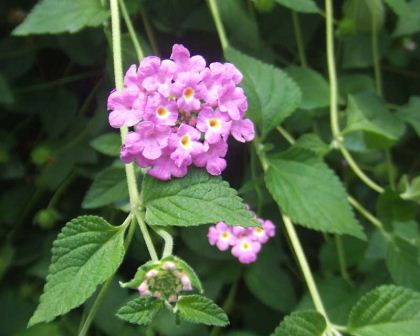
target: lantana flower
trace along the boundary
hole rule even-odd
[[[148,168],[148,173],[158,179],[165,180],[186,175],[191,164],[205,168],[212,175],[220,175],[226,167],[227,142],[231,134],[239,142],[251,141],[255,137],[254,125],[250,119],[244,119],[248,104],[243,89],[238,86],[242,79],[242,74],[233,64],[216,62],[207,66],[204,58],[200,55],[192,56],[184,46],[175,43],[170,59],[161,59],[155,56],[145,57],[138,66],[131,65],[124,77],[124,87],[122,91],[113,90],[108,98],[109,122],[113,128],[130,127],[121,150],[121,158],[124,163],[135,162],[142,168]]]

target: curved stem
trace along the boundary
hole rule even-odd
[[[292,11],[292,18],[295,36],[298,52],[300,62],[303,67],[307,67],[307,61],[305,53],[304,45],[303,41],[299,19],[299,15],[296,11]]]
[[[285,129],[281,126],[277,126],[276,128],[277,130],[285,139],[290,145],[293,145],[296,141],[292,135]]]
[[[208,0],[208,4],[214,21],[222,48],[224,51],[228,46],[229,48],[229,43],[226,34],[220,14],[217,3],[217,0]]]
[[[302,272],[310,294],[313,302],[317,311],[323,315],[327,321],[327,324],[329,324],[329,320],[324,306],[311,271],[305,255],[301,244],[296,232],[294,226],[289,217],[282,215],[283,221],[288,235]]]
[[[166,230],[159,228],[153,228],[156,233],[164,240],[164,247],[162,255],[162,258],[172,255],[174,243],[173,238]]]
[[[350,204],[362,215],[370,222],[379,229],[383,231],[384,231],[384,227],[381,221],[374,216],[355,199],[351,196],[348,196],[347,198]]]
[[[328,69],[330,84],[330,120],[332,132],[338,147],[342,154],[345,158],[356,175],[368,186],[379,193],[383,193],[384,189],[368,177],[360,168],[349,152],[342,143],[342,137],[339,125],[338,114],[338,89],[336,69],[334,53],[333,17],[333,11],[332,0],[325,0],[326,14],[326,23],[327,55]]]
[[[133,25],[130,19],[124,0],[119,0],[119,2],[121,9],[122,14],[130,36],[137,56],[140,60],[144,58],[144,54],[139,42],[136,36],[136,33],[133,27]]]
[[[154,55],[158,56],[160,55],[160,51],[158,45],[152,26],[146,12],[145,8],[141,8],[140,13],[146,32],[147,37],[149,41]]]

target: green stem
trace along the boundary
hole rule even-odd
[[[315,307],[317,311],[323,315],[329,324],[329,320],[321,298],[311,271],[298,236],[295,230],[294,226],[289,217],[282,215],[283,220],[286,230],[299,264],[310,294]]]
[[[54,209],[56,205],[60,198],[67,189],[71,184],[76,177],[77,176],[75,172],[74,171],[70,173],[60,185],[54,193],[49,202],[47,206],[47,208]]]
[[[295,142],[296,142],[294,138],[287,130],[280,126],[277,126],[277,131],[285,138],[287,142],[291,145],[295,144]]]
[[[149,233],[148,230],[147,226],[143,218],[143,213],[138,210],[135,210],[134,213],[136,217],[138,223],[144,239],[151,258],[154,261],[158,261],[159,259],[155,248]]]
[[[208,4],[214,21],[221,45],[223,50],[227,49],[229,47],[229,43],[227,37],[226,32],[224,28],[220,13],[218,8],[217,1],[218,0],[208,0]]]
[[[251,147],[251,172],[252,180],[256,182],[258,177],[257,172],[257,154],[255,149]],[[255,185],[255,189],[257,197],[257,214],[261,214],[262,209],[263,205],[263,194],[260,186],[258,182]]]
[[[330,86],[330,120],[333,136],[338,147],[344,157],[347,161],[354,172],[364,183],[372,189],[380,193],[384,191],[382,187],[369,178],[360,168],[349,152],[342,143],[343,139],[340,130],[338,116],[338,89],[336,69],[334,53],[333,15],[333,11],[332,0],[325,0],[326,14],[326,21],[327,57]]]
[[[144,54],[141,47],[139,42],[136,36],[136,33],[133,27],[133,25],[130,19],[124,0],[119,0],[119,2],[121,9],[122,14],[132,42],[137,56],[139,60],[143,59],[144,58]]]
[[[298,52],[300,62],[303,67],[307,67],[307,61],[305,53],[304,45],[302,36],[300,23],[298,14],[296,11],[292,11],[292,18],[295,36]]]
[[[341,236],[337,235],[335,235],[335,240],[337,251],[339,263],[340,271],[342,278],[351,285],[353,284],[353,283],[349,274],[347,270],[347,265],[346,260],[345,253],[342,241]]]
[[[146,33],[147,37],[149,41],[154,55],[160,56],[160,52],[156,38],[151,24],[146,11],[145,8],[141,8],[140,13]]]
[[[383,95],[382,80],[379,49],[378,43],[377,18],[375,7],[376,6],[372,6],[371,11],[371,24],[372,22],[371,30],[371,42],[373,62],[374,68],[374,72],[376,87],[376,91],[379,97]]]
[[[351,196],[348,196],[347,198],[350,204],[362,215],[371,223],[375,226],[382,231],[384,231],[384,226],[381,221],[374,216],[355,199]]]
[[[388,180],[392,190],[396,191],[396,186],[395,177],[393,169],[393,162],[392,155],[390,149],[386,149],[388,150],[385,150],[385,154],[387,165]]]
[[[174,243],[173,238],[166,230],[158,228],[154,228],[154,230],[164,241],[164,247],[162,255],[162,258],[172,255]]]

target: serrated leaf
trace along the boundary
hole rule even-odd
[[[295,144],[293,145],[300,148],[303,148],[309,150],[322,157],[323,156],[327,154],[330,150],[330,148],[317,134],[313,133],[307,133],[302,135],[299,139],[297,139]]]
[[[379,287],[364,295],[353,308],[349,317],[348,327],[350,334],[358,336],[417,336],[420,328],[420,294],[409,289],[391,285]]]
[[[248,112],[249,115],[260,129],[262,137],[265,137],[268,133],[296,110],[300,106],[302,93],[296,83],[283,71],[273,66],[241,53],[229,47],[225,52],[225,57],[239,68],[244,75],[244,79],[242,83],[247,96],[249,105]]]
[[[193,288],[198,289],[199,293],[203,293],[204,292],[203,287],[199,278],[193,268],[187,263],[183,260],[178,257],[173,256],[173,259],[177,266],[178,267],[188,276],[191,282]]]
[[[420,250],[418,246],[404,239],[397,236],[395,236],[388,242],[386,264],[389,271],[394,282],[398,285],[411,288],[416,290],[420,290]]]
[[[268,158],[269,166],[265,178],[266,186],[284,213],[297,223],[309,228],[325,232],[341,234],[347,234],[364,239],[365,237],[361,227],[356,220],[347,199],[345,190],[335,173],[319,158],[312,152],[299,148],[292,148],[290,150]]]
[[[302,92],[302,99],[301,103],[300,108],[310,110],[329,106],[329,85],[325,78],[320,74],[314,70],[306,67],[291,66],[286,69],[287,74],[297,83],[300,88]]]
[[[237,226],[257,226],[259,225],[252,213],[245,208],[245,206],[235,190],[229,187],[228,183],[224,181],[219,177],[211,176],[202,170],[196,169],[192,169],[183,179],[174,179],[170,181],[160,181],[150,176],[145,176],[143,188],[144,204],[146,208],[146,222],[151,225],[158,225],[191,226],[212,223],[216,223],[222,221],[228,225]]]
[[[81,216],[67,223],[52,245],[52,258],[44,291],[40,299],[40,303],[29,322],[29,326],[42,322],[49,322],[57,316],[64,314],[81,304],[94,293],[96,287],[110,277],[117,269],[121,263],[125,252],[124,247],[124,235],[125,227],[114,227],[100,217],[94,216]]]
[[[118,156],[120,152],[121,143],[121,139],[119,135],[114,133],[105,133],[107,134],[103,134],[91,141],[90,145],[97,151],[103,154],[111,156]]]
[[[282,5],[288,8],[299,12],[308,13],[317,13],[321,12],[317,5],[313,0],[275,0],[278,4]]]
[[[105,22],[109,14],[102,5],[100,0],[41,0],[33,8],[23,23],[16,27],[12,33],[13,35],[22,36],[34,34],[55,34],[67,32],[74,33],[85,27],[94,27],[99,26]]]
[[[399,109],[397,116],[411,126],[412,126],[416,133],[419,138],[420,136],[420,97],[418,96],[412,96],[407,104]]]
[[[408,10],[403,10],[400,14],[399,12],[399,17],[397,25],[393,35],[396,36],[408,35],[416,33],[420,31],[420,0],[412,0],[407,3]]]
[[[148,325],[152,321],[154,317],[159,311],[162,307],[163,301],[157,299],[152,297],[139,297],[130,301],[124,306],[119,309],[116,315],[119,318],[134,324],[143,325]]]
[[[315,311],[307,310],[309,311],[301,311],[295,312],[287,316],[275,330],[270,336],[322,336],[327,326],[325,319],[322,315]]]
[[[203,324],[208,325],[221,326],[225,326],[229,324],[229,321],[227,316],[222,309],[211,300],[203,296],[197,295],[189,295],[187,296],[181,296],[178,301],[176,307],[179,311],[180,316],[184,319],[190,322]]]
[[[128,198],[128,189],[126,181],[124,168],[116,167],[109,167],[97,174],[94,179],[92,184],[88,190],[82,203],[82,207],[86,209],[92,209],[107,205]]]
[[[362,93],[354,95],[350,95],[348,99],[348,105],[346,110],[347,120],[347,124],[342,134],[346,134],[361,131],[376,137],[380,140],[376,140],[373,138],[366,138],[367,141],[371,143],[372,147],[377,147],[382,148],[394,143],[399,139],[404,132],[405,128],[401,122],[395,115],[390,113],[383,102],[373,94],[369,93]]]

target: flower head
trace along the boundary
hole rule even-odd
[[[235,236],[233,234],[232,229],[222,222],[220,222],[214,226],[210,227],[208,234],[208,239],[210,244],[212,245],[216,245],[217,247],[220,251],[224,251],[234,244],[235,240]]]

